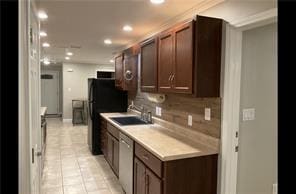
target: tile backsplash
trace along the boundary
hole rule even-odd
[[[147,109],[151,111],[154,116],[162,119],[179,125],[202,133],[220,139],[221,123],[221,98],[197,98],[189,96],[184,95],[170,94],[166,95],[166,100],[162,103],[157,103],[149,101],[147,97],[147,93],[141,92],[139,86],[137,92],[129,92],[129,105],[133,99],[135,105],[139,106],[143,105]],[[211,120],[205,120],[205,108],[211,108]],[[161,107],[161,116],[156,116],[156,106]],[[192,126],[188,126],[188,115],[192,115]]]

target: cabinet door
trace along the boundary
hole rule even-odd
[[[123,89],[129,91],[136,91],[137,87],[138,78],[137,73],[138,59],[138,55],[124,55],[124,63],[123,80],[124,84]]]
[[[118,177],[119,167],[119,141],[117,139],[113,138],[113,167],[116,174]]]
[[[100,124],[101,129],[100,140],[101,149],[105,157],[107,157],[107,124],[106,120],[101,117],[100,120],[101,118],[101,126]]]
[[[171,80],[174,70],[174,63],[173,59],[174,49],[174,40],[173,33],[174,32],[171,31],[163,33],[159,36],[159,40],[158,61],[158,91],[161,92],[168,92],[172,91],[171,84]]]
[[[147,168],[146,169],[146,194],[161,194],[162,188],[161,179],[159,178]]]
[[[183,93],[192,94],[193,90],[193,69],[194,71],[193,64],[193,53],[194,51],[193,46],[194,44],[193,39],[193,25],[194,25],[193,21],[186,23],[176,27],[174,31],[174,73],[172,79],[172,86],[175,94],[176,93]]]
[[[134,194],[145,194],[146,189],[145,188],[145,167],[143,163],[141,162],[136,158],[134,160]]]
[[[123,91],[123,86],[124,82],[123,77],[123,54],[120,55],[116,57],[115,58],[115,87],[119,88],[117,89],[122,89]]]
[[[112,166],[113,160],[113,140],[112,136],[108,133],[107,134],[107,158],[106,158],[109,164]]]
[[[152,38],[142,43],[141,48],[141,91],[144,92],[156,92],[157,90],[157,62],[158,64],[157,57],[157,38]]]

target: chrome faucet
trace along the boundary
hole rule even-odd
[[[133,100],[132,102],[129,106],[128,109],[134,109],[140,112],[141,112],[141,119],[148,123],[152,123],[152,112],[148,110],[146,114],[146,111],[144,110],[146,110],[142,104],[140,108],[134,105]]]
[[[152,113],[153,112],[149,111],[147,113],[148,116],[147,121],[148,123],[152,123]]]
[[[132,102],[129,106],[128,109],[134,109],[140,112],[141,112],[141,119],[144,120],[145,109],[143,105],[140,107],[140,108],[134,105],[133,100]]]

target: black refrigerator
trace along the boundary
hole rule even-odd
[[[128,96],[126,91],[122,91],[115,88],[115,79],[109,78],[98,78],[100,79],[92,78],[88,78],[88,104],[89,108],[88,115],[88,142],[89,148],[93,155],[102,154],[100,142],[101,133],[100,124],[100,113],[119,112],[126,112],[128,104]]]

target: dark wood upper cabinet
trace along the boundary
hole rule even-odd
[[[141,43],[141,91],[144,92],[156,92],[157,90],[157,74],[158,52],[158,42],[157,37],[153,37]]]
[[[124,89],[124,85],[123,72],[123,59],[124,55],[123,54],[119,54],[119,55],[115,57],[115,87],[122,90]]]
[[[158,43],[158,92],[190,94],[199,97],[220,97],[220,82],[221,60],[222,28],[222,20],[220,19],[201,16],[197,16],[194,20],[187,21],[176,25],[165,31],[159,34]]]
[[[194,53],[195,59],[194,78],[194,93],[196,97],[220,97],[220,84],[221,64],[222,32],[222,28],[223,20],[221,19],[201,16],[196,16],[195,35],[195,49]]]
[[[125,54],[124,61],[124,69],[123,73],[124,85],[124,90],[131,91],[135,91],[137,88],[138,75],[137,73],[138,59],[138,55],[131,55]]]
[[[188,22],[179,24],[173,27],[168,31],[163,32],[159,36],[159,56],[158,67],[159,91],[163,92],[176,93],[193,94],[193,76],[194,62],[193,58],[194,52],[194,20]]]
[[[194,60],[193,62],[194,46],[193,38],[194,20],[176,27],[174,30],[174,61],[173,59],[174,65],[174,71],[173,75],[171,79],[173,91],[176,93],[183,93],[192,94],[193,90],[193,69]]]
[[[137,87],[138,74],[137,70],[138,64],[138,56],[140,48],[138,44],[137,44],[125,50],[120,54],[115,57],[115,86],[117,89],[131,91],[136,91]]]
[[[167,31],[162,33],[161,33],[159,37],[158,50],[158,91],[161,92],[171,92],[172,90],[172,84],[171,82],[173,73],[174,73],[174,45],[174,32],[172,31]]]

